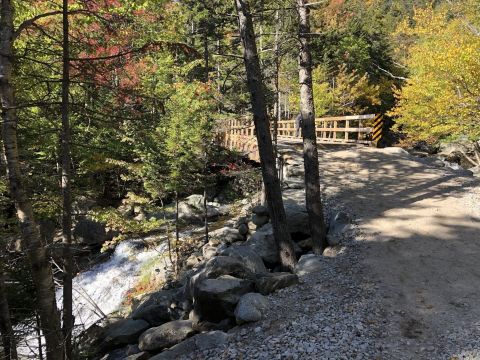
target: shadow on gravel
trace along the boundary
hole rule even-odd
[[[367,240],[358,244],[362,261],[376,274],[381,284],[381,294],[386,311],[394,317],[387,320],[392,324],[392,334],[384,334],[398,342],[398,338],[411,339],[411,349],[405,348],[406,353],[433,345],[435,353],[450,356],[465,350],[480,350],[480,255],[480,220],[471,208],[480,205],[468,202],[468,195],[472,188],[480,186],[480,180],[444,169],[429,167],[413,159],[408,155],[387,153],[379,150],[340,151],[329,148],[321,151],[322,180],[329,197],[351,211],[358,220]],[[438,358],[431,354],[419,354],[417,358]]]

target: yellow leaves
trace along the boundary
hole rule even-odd
[[[435,10],[429,9],[417,10],[414,19],[414,26],[400,30],[416,38],[415,42],[410,48],[406,64],[410,71],[409,79],[401,91],[396,90],[395,95],[398,101],[397,106],[392,110],[391,115],[396,116],[398,127],[405,131],[410,138],[424,140],[428,139],[435,140],[452,136],[465,135],[476,137],[480,136],[480,118],[478,111],[480,104],[480,37],[465,28],[465,22],[475,20],[466,18],[457,7],[454,13],[451,7],[444,6]],[[465,2],[469,4],[475,0]]]

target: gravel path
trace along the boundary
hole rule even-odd
[[[323,272],[303,278],[300,284],[268,296],[271,306],[262,321],[237,327],[230,331],[230,342],[225,346],[193,355],[189,359],[470,359],[480,359],[480,213],[478,180],[447,170],[430,167],[397,150],[381,150],[362,148],[354,148],[347,150],[321,150],[323,188],[328,208],[341,208],[351,214],[356,224],[341,247],[326,252]],[[289,195],[302,196],[301,189]]]

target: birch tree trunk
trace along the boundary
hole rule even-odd
[[[308,37],[310,32],[309,15],[309,10],[306,6],[304,0],[296,0],[298,14],[299,16],[299,72],[300,94],[300,111],[303,119],[302,124],[303,147],[305,175],[306,201],[306,205],[309,218],[310,231],[312,238],[314,253],[320,255],[327,246],[325,224],[321,199],[319,167],[318,151],[317,148],[315,122],[315,112],[313,96],[312,73],[311,57]]]
[[[63,312],[62,316],[63,324],[63,333],[65,344],[65,359],[72,359],[72,332],[74,324],[72,291],[73,261],[71,253],[72,231],[72,215],[71,192],[71,173],[70,138],[69,103],[70,73],[69,46],[69,30],[68,7],[68,0],[63,0],[63,7],[62,11],[63,23],[63,64],[61,113],[62,119],[61,148],[61,184],[63,201],[62,224],[63,256]]]
[[[7,176],[9,183],[11,195],[14,201],[21,232],[22,241],[32,270],[32,275],[36,290],[36,301],[46,342],[48,359],[55,360],[63,360],[63,336],[61,330],[60,319],[56,303],[52,270],[42,243],[39,230],[34,220],[33,211],[30,201],[26,195],[21,176],[17,138],[17,127],[18,123],[14,93],[12,82],[13,42],[14,29],[13,24],[13,8],[11,0],[1,0],[0,17],[0,99],[2,115],[2,134],[7,170]]]
[[[260,158],[263,180],[265,187],[266,197],[275,239],[277,243],[279,251],[279,255],[282,266],[287,269],[293,269],[296,262],[296,258],[291,239],[286,222],[286,217],[281,193],[280,184],[276,171],[275,160],[269,125],[261,72],[253,27],[252,19],[247,0],[235,0],[239,21],[239,26],[240,34],[244,50],[244,59],[246,71],[248,88],[251,95],[251,102]]]

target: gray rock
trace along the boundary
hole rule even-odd
[[[167,290],[162,290],[145,295],[141,299],[134,301],[132,308],[133,310],[131,316],[139,317],[141,316],[152,322],[159,321],[163,323],[166,321],[179,319],[188,313],[191,309],[191,304],[185,297],[185,287]],[[170,319],[166,318],[166,314],[154,314],[155,309],[166,311],[163,309],[169,309]]]
[[[278,263],[279,259],[278,255],[277,246],[273,235],[273,231],[271,226],[266,226],[253,233],[250,237],[245,243],[246,246],[250,247],[253,251],[255,253],[262,258],[265,263],[272,265]]]
[[[223,227],[223,228],[210,232],[210,242],[214,245],[221,243],[232,243],[238,241],[242,241],[244,240],[244,236],[240,234],[238,229],[233,228],[229,227]]]
[[[249,293],[242,296],[239,301],[235,309],[235,316],[237,324],[241,324],[249,322],[255,322],[261,320],[263,316],[269,305],[268,301],[263,295],[256,293]]]
[[[105,349],[113,348],[125,345],[136,343],[140,334],[150,327],[150,324],[146,321],[142,319],[135,320],[133,319],[122,319],[109,326],[105,334],[105,338],[102,345],[102,348]]]
[[[145,213],[141,212],[135,216],[134,219],[134,220],[139,221],[139,222],[144,221],[146,220],[146,216]]]
[[[480,165],[467,169],[472,172],[473,176],[478,177],[480,177]]]
[[[329,223],[329,227],[327,235],[327,241],[330,246],[334,246],[339,244],[343,238],[346,231],[350,230],[351,221],[349,216],[344,212],[337,212],[331,219]]]
[[[150,354],[147,352],[141,352],[136,354],[128,356],[126,359],[127,360],[145,360],[150,359]]]
[[[227,248],[228,247],[224,244],[212,245],[211,241],[202,247],[202,252],[204,260],[209,260],[220,253],[223,250]]]
[[[254,268],[249,268],[248,264],[244,264],[240,259],[228,256],[218,256],[209,260],[202,269],[199,269],[190,279],[187,288],[187,293],[189,297],[193,296],[195,284],[205,279],[213,279],[223,275],[229,275],[244,279],[252,280],[255,278],[254,273]]]
[[[321,256],[317,256],[313,254],[302,255],[294,269],[295,275],[302,276],[314,273],[318,273],[322,271],[325,267],[324,258]]]
[[[294,274],[288,273],[268,273],[257,276],[255,283],[256,288],[262,295],[267,295],[279,289],[291,286],[299,282],[298,276]]]
[[[175,315],[173,314],[169,305],[170,304],[164,304],[144,306],[136,310],[131,314],[131,318],[135,320],[144,320],[148,322],[152,326],[158,326],[169,321],[174,320]]]
[[[239,233],[243,236],[246,236],[249,232],[249,228],[247,224],[245,223],[243,223],[239,225],[237,229],[238,229]]]
[[[207,350],[212,348],[216,348],[226,343],[228,339],[228,335],[221,331],[213,331],[210,332],[199,334],[187,339],[176,345],[151,358],[151,360],[174,360],[178,359],[183,356],[190,355],[197,351],[202,351]]]
[[[204,261],[204,257],[198,251],[187,258],[186,263],[186,267],[190,269],[193,268],[197,267]]]
[[[139,341],[139,348],[143,351],[157,351],[174,345],[182,341],[194,333],[191,321],[187,320],[178,320],[169,322],[158,327],[151,328],[141,334]]]
[[[246,267],[254,273],[258,273],[258,274],[268,272],[263,262],[261,257],[248,246],[244,245],[237,246],[233,245],[232,246],[223,250],[220,254],[224,256],[229,256],[241,260]]]
[[[286,200],[284,204],[289,232],[292,233],[302,234],[309,235],[309,225],[308,214],[305,205],[295,202],[291,200]]]
[[[297,242],[298,246],[304,251],[311,250],[313,246],[312,239],[313,238],[308,238]]]
[[[258,227],[260,227],[268,223],[269,221],[269,216],[263,216],[255,214],[253,214],[252,218],[252,222]]]
[[[286,164],[285,169],[285,174],[286,178],[304,177],[304,169],[303,162],[290,161]]]
[[[79,219],[73,231],[73,236],[76,242],[90,245],[94,245],[101,244],[106,241],[112,239],[107,235],[106,229],[104,225],[98,222],[88,219]]]
[[[201,210],[203,209],[204,203],[204,196],[199,194],[194,194],[189,196],[183,201],[187,204],[196,209]]]
[[[258,216],[269,216],[269,213],[268,208],[262,205],[258,205],[254,207],[253,206],[252,211],[251,209],[252,213]]]
[[[183,202],[179,202],[178,209],[178,218],[187,221],[197,221],[201,220],[201,218],[199,214],[197,209],[187,203]]]
[[[196,312],[200,315],[201,319],[214,322],[218,322],[228,317],[233,316],[235,307],[241,296],[253,290],[253,282],[249,280],[244,280],[227,275],[223,275],[215,279],[205,279],[196,284],[194,288],[194,307]]]

